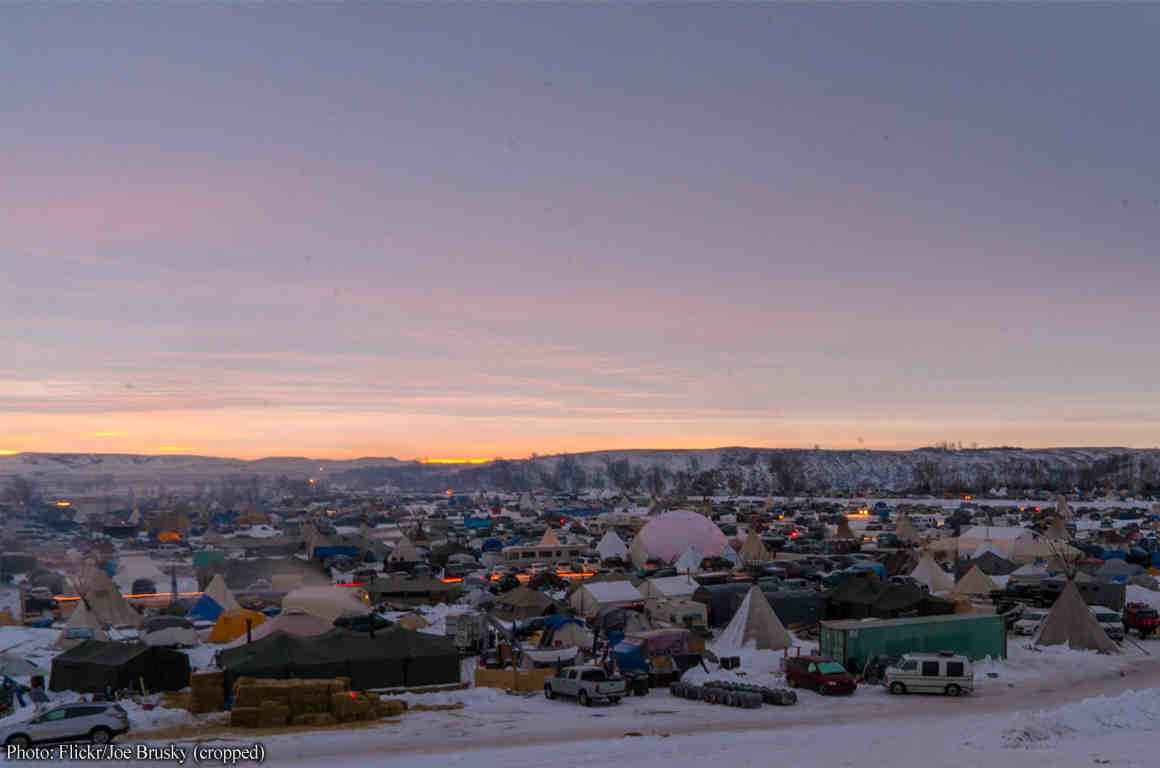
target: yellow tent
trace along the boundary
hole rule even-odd
[[[226,611],[221,614],[210,633],[208,641],[212,643],[226,643],[245,635],[248,621],[251,629],[265,622],[266,618],[262,613],[245,609],[238,609],[231,611]]]

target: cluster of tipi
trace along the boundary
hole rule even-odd
[[[1036,646],[1066,645],[1073,649],[1094,650],[1106,653],[1118,653],[1118,647],[1103,630],[1080,594],[1073,578],[1069,581],[1042,623],[1033,641]],[[956,583],[951,575],[942,570],[928,554],[924,554],[911,576],[928,587],[933,594],[945,594],[959,598],[982,598],[999,588],[976,564]]]

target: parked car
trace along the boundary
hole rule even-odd
[[[1123,613],[1122,624],[1125,634],[1133,628],[1140,634],[1141,638],[1146,638],[1157,632],[1160,627],[1160,612],[1146,603],[1133,602],[1126,605]]]
[[[840,664],[828,658],[816,656],[787,657],[784,661],[787,682],[791,688],[809,688],[823,695],[852,694],[857,689],[855,678]]]
[[[1031,607],[1024,607],[1019,619],[1012,625],[1012,630],[1015,634],[1029,636],[1034,635],[1038,630],[1043,620],[1047,617],[1048,611],[1044,609]]]
[[[593,665],[584,665],[565,668],[557,675],[545,680],[544,689],[545,697],[550,700],[558,696],[575,697],[582,706],[589,706],[598,701],[606,701],[616,705],[627,692],[627,685],[625,679],[614,675],[610,676],[601,667]]]
[[[904,654],[897,665],[887,668],[884,681],[891,694],[920,693],[942,693],[948,696],[956,696],[973,691],[973,666],[967,657],[947,652]]]
[[[74,741],[89,741],[96,744],[107,744],[117,736],[129,731],[128,713],[119,705],[111,702],[78,702],[52,708],[28,720],[8,725],[0,730],[0,744],[24,747],[36,743],[54,743]]]
[[[1103,606],[1093,605],[1088,607],[1109,638],[1115,641],[1123,641],[1125,635],[1122,616],[1115,610]]]

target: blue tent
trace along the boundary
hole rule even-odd
[[[223,607],[207,594],[203,594],[193,606],[187,614],[187,618],[208,621],[216,621],[223,611]]]

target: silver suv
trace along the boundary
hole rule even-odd
[[[107,702],[78,702],[51,708],[28,720],[8,725],[0,730],[0,744],[24,747],[34,743],[78,741],[90,741],[96,744],[107,744],[117,736],[129,731],[129,720],[126,712],[119,704]]]

